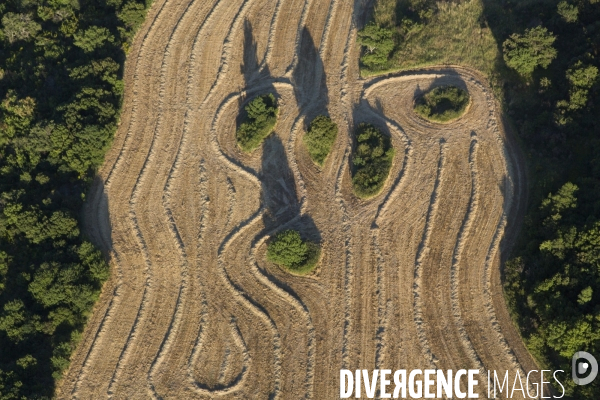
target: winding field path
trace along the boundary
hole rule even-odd
[[[339,395],[339,368],[427,369],[480,369],[482,381],[488,370],[529,372],[535,366],[511,324],[501,293],[499,263],[513,239],[524,199],[524,171],[515,146],[506,134],[491,91],[480,74],[458,67],[442,67],[363,80],[359,78],[355,37],[362,0],[156,0],[131,50],[125,70],[126,93],[120,127],[86,204],[85,231],[110,256],[112,272],[57,393],[57,398],[290,399],[336,399]],[[365,202],[352,195],[349,167],[352,127],[361,122],[371,122],[390,134],[397,154],[383,193]],[[323,244],[323,256],[317,273],[306,277],[291,276],[265,260],[265,243],[273,233],[292,227]],[[268,92],[276,94],[281,109],[275,132],[251,155],[240,153],[234,139],[239,108],[254,95]],[[445,125],[429,124],[411,111],[415,93],[444,83],[457,85],[469,91],[473,105],[461,119]],[[313,167],[300,138],[311,118],[327,112],[341,129],[336,143],[322,170]]]

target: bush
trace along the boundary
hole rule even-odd
[[[272,131],[276,123],[278,111],[276,100],[273,94],[268,94],[256,97],[245,107],[246,115],[243,122],[237,130],[236,137],[238,144],[243,151],[250,152],[257,148],[261,143]]]
[[[274,239],[268,244],[267,253],[267,259],[275,263],[284,267],[289,271],[296,274],[304,275],[312,271],[315,267],[318,261],[320,253],[320,248],[318,244],[307,241],[303,241],[298,231],[292,230],[286,230],[276,235]]]
[[[387,68],[389,55],[393,51],[395,44],[393,38],[393,31],[379,26],[373,23],[365,25],[364,29],[358,32],[358,42],[366,48],[360,59],[361,63],[366,67],[372,70],[382,70]]]
[[[503,44],[504,59],[507,65],[515,70],[522,76],[530,76],[537,67],[547,68],[557,55],[557,52],[552,45],[557,38],[545,28],[538,26],[531,29],[526,29],[524,35],[514,34],[509,37]]]
[[[312,159],[315,164],[322,166],[337,136],[338,130],[337,126],[328,116],[317,116],[311,123],[309,127],[308,132],[304,135],[303,140]]]
[[[465,111],[470,101],[468,93],[462,89],[452,86],[444,86],[435,88],[417,99],[415,103],[415,112],[426,119],[438,122],[447,122],[461,116]]]
[[[372,125],[363,123],[359,125],[356,137],[355,150],[352,160],[352,181],[354,190],[357,196],[364,198],[373,196],[380,192],[389,174],[394,156],[394,150],[391,144],[391,139]]]

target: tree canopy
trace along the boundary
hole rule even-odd
[[[394,48],[393,31],[389,29],[381,27],[373,23],[370,23],[358,32],[358,41],[364,48],[363,54],[360,59],[361,63],[369,69],[378,70],[384,69],[387,65],[390,54]]]
[[[236,133],[236,137],[238,144],[243,151],[250,152],[257,148],[262,142],[272,131],[276,123],[278,112],[277,103],[274,95],[271,93],[261,96],[257,96],[246,105],[244,109],[246,113],[241,124]]]
[[[308,131],[303,137],[303,141],[314,163],[320,166],[322,166],[336,139],[338,131],[338,127],[329,117],[321,115],[316,117],[310,124]]]
[[[525,30],[525,34],[512,34],[503,44],[504,58],[507,65],[517,71],[521,76],[530,76],[537,67],[547,68],[557,55],[557,50],[552,46],[556,38],[547,29],[541,26]]]
[[[394,155],[394,150],[391,144],[390,137],[384,134],[374,126],[369,124],[362,123],[358,126],[355,138],[355,147],[352,159],[352,182],[355,193],[360,197],[367,198],[375,195],[381,191],[389,174],[391,168]]]
[[[320,248],[318,244],[308,241],[302,240],[300,233],[295,230],[286,230],[277,234],[268,245],[267,250],[267,259],[286,268],[289,272],[302,275],[309,273],[314,269],[318,261],[320,252]]]
[[[125,52],[136,30],[143,20],[147,4],[133,0],[29,0],[25,1],[10,0],[0,2],[0,347],[0,399],[51,398],[55,382],[68,365],[69,359],[103,283],[108,278],[109,268],[101,253],[82,236],[79,226],[80,212],[87,189],[111,142],[117,125],[123,90],[122,75]]]

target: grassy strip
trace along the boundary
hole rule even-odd
[[[497,69],[502,56],[492,33],[485,20],[482,0],[468,0],[460,3],[446,2],[440,2],[436,4],[437,12],[428,20],[419,24],[407,24],[396,26],[397,15],[393,19],[390,15],[390,11],[395,9],[396,0],[379,0],[375,7],[373,20],[378,24],[394,30],[396,46],[386,65],[377,69],[361,68],[361,76],[367,77],[381,74],[445,64],[469,66],[485,74],[494,88],[498,87],[499,78]]]
[[[338,131],[337,125],[327,116],[317,116],[311,123],[307,133],[303,136],[303,141],[314,163],[319,166],[323,166],[324,162],[330,151],[336,139]]]
[[[437,87],[418,98],[415,103],[415,112],[422,117],[428,120],[442,123],[451,121],[463,115],[469,104],[470,100],[468,93],[460,88],[453,86]]]
[[[353,188],[356,195],[361,198],[369,198],[379,193],[383,187],[391,169],[394,153],[390,138],[372,125],[363,123],[358,126],[356,137],[355,148],[352,160],[352,178]]]
[[[237,142],[240,148],[245,152],[249,153],[259,147],[263,140],[272,132],[277,120],[278,110],[276,100],[274,95],[270,93],[268,94],[255,97],[245,108],[246,115],[236,133]]]
[[[316,243],[308,241],[303,241],[298,231],[292,230],[288,230],[278,233],[273,240],[268,244],[267,253],[267,259],[283,267],[289,272],[296,275],[305,275],[313,271],[319,261],[320,253],[320,246]]]

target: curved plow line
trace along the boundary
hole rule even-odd
[[[226,180],[227,188],[227,196],[228,208],[226,221],[225,226],[227,226],[230,224],[236,204],[236,190],[234,184],[228,176]]]
[[[325,53],[327,49],[328,41],[329,36],[333,18],[335,17],[336,13],[338,0],[331,0],[330,5],[328,11],[327,19],[323,30],[322,39],[319,48],[319,55],[322,61],[325,59]],[[318,79],[315,79],[315,82],[321,82],[321,71],[319,71]]]
[[[167,181],[163,190],[163,207],[167,215],[171,232],[178,245],[179,252],[184,262],[182,266],[182,284],[175,308],[174,317],[160,348],[158,355],[154,360],[152,366],[147,375],[150,390],[153,397],[157,397],[153,382],[153,376],[155,371],[161,363],[175,339],[173,333],[177,332],[181,323],[182,315],[183,311],[181,306],[187,293],[187,278],[188,272],[187,255],[185,254],[184,245],[176,226],[172,213],[170,202],[171,196],[171,183],[176,177],[181,161],[181,154],[187,147],[189,132],[189,121],[191,110],[190,103],[192,92],[193,68],[196,62],[196,54],[197,46],[201,33],[212,18],[217,7],[223,3],[217,2],[210,11],[209,15],[199,26],[195,36],[190,57],[190,65],[186,87],[186,103],[188,104],[184,119],[184,127],[182,137],[178,147],[177,154],[168,176]],[[235,21],[240,19],[250,2],[245,0],[234,19],[234,23],[230,26],[225,43],[229,44],[232,31],[236,24]],[[211,90],[215,88],[219,81],[221,73],[225,74],[227,70],[222,70],[229,57],[229,48],[224,48],[221,58],[221,65],[220,70]],[[205,96],[205,101],[210,97],[211,91]]]
[[[169,225],[169,229],[178,249],[182,261],[181,268],[181,282],[173,316],[158,352],[151,365],[146,377],[150,394],[155,399],[160,398],[156,390],[154,383],[154,375],[156,371],[160,366],[175,340],[175,333],[178,332],[183,316],[183,309],[182,305],[187,297],[188,291],[188,284],[187,280],[189,272],[189,267],[185,247],[172,213],[171,200],[171,189],[172,181],[176,178],[181,162],[183,150],[187,149],[187,145],[189,133],[189,115],[191,111],[189,104],[191,99],[192,93],[191,83],[193,75],[193,68],[195,65],[195,59],[192,54],[198,42],[198,38],[206,23],[207,18],[199,25],[195,34],[195,38],[192,44],[192,51],[190,55],[190,64],[188,72],[188,77],[186,85],[186,101],[187,107],[184,119],[184,125],[182,135],[178,144],[177,153],[168,175],[163,191],[162,202],[163,209]],[[209,12],[209,16],[211,16],[217,5],[216,3]],[[189,9],[192,2],[185,11],[184,16]],[[174,30],[175,32],[179,25],[179,21]],[[204,190],[206,190],[206,184],[204,184]]]
[[[280,335],[274,322],[264,308],[258,304],[241,289],[236,286],[227,273],[224,263],[222,254],[228,249],[230,244],[252,225],[261,218],[264,212],[262,204],[257,211],[248,219],[237,225],[237,227],[228,234],[219,247],[218,254],[218,269],[219,275],[236,300],[244,305],[263,321],[269,328],[273,337],[274,374],[275,378],[273,398],[279,398],[281,387],[281,344]],[[230,94],[221,104],[218,109],[212,122],[210,140],[213,150],[222,163],[234,171],[241,174],[253,182],[257,182],[255,175],[233,161],[225,154],[217,140],[217,125],[224,111],[227,107],[245,94],[245,92]],[[243,382],[244,378],[243,376],[235,387],[230,388],[227,393],[234,390],[234,388]],[[197,390],[203,390],[196,383]]]
[[[274,13],[270,23],[270,28],[268,36],[266,50],[262,60],[259,66],[259,71],[269,64],[271,57],[272,51],[274,46],[275,36],[277,28],[277,20],[278,20],[281,7],[283,0],[277,0],[277,1]]]
[[[353,11],[352,15],[352,19],[346,42],[344,47],[343,54],[344,54],[341,66],[340,77],[340,82],[342,82],[341,89],[341,96],[340,100],[346,111],[351,109],[350,104],[348,97],[348,74],[350,50],[352,46],[355,41],[353,40],[356,35],[356,28],[355,15]],[[354,0],[354,5],[353,10],[355,10],[359,9],[360,0]]]
[[[485,303],[484,305],[487,312],[491,327],[496,334],[497,339],[504,351],[507,360],[511,365],[513,369],[519,371],[521,378],[526,375],[512,350],[503,335],[493,307],[493,303],[490,291],[491,287],[491,275],[490,271],[492,262],[500,246],[500,242],[506,226],[507,220],[507,214],[503,212],[487,254],[484,266],[484,271],[483,282]],[[530,382],[529,390],[534,392],[534,388]]]
[[[306,324],[309,336],[309,359],[307,365],[307,386],[309,390],[307,394],[308,398],[312,398],[312,387],[314,360],[310,359],[314,357],[314,329],[310,315],[306,306],[303,302],[282,288],[261,272],[258,267],[255,254],[258,246],[264,242],[268,236],[265,236],[252,247],[250,252],[251,260],[251,269],[257,280],[263,284],[293,305],[306,319]],[[223,110],[233,101],[241,97],[246,93],[242,92],[243,93],[230,95],[224,102],[218,111],[214,120],[211,135],[211,143],[216,147],[221,159],[235,171],[245,175],[258,186],[260,187],[260,180],[255,174],[248,171],[225,154],[218,143],[216,129],[217,121],[220,120]],[[275,82],[272,84],[277,88],[278,86],[287,88],[291,85],[285,83]],[[305,199],[306,195],[300,200],[300,210],[305,209],[306,205]],[[264,205],[261,204],[259,211],[261,215],[264,213]],[[299,176],[301,188],[305,191],[303,182]],[[249,226],[259,221],[258,218],[249,223]],[[295,217],[292,221],[298,219],[301,215]],[[293,154],[288,154],[293,160]],[[258,87],[256,91],[261,90]],[[293,129],[292,135],[295,133]],[[297,171],[297,164],[295,166]]]
[[[468,206],[461,226],[458,233],[456,244],[454,249],[450,273],[451,291],[451,300],[452,310],[456,325],[462,344],[471,360],[483,376],[487,375],[487,370],[484,366],[471,341],[465,328],[464,322],[462,318],[459,296],[459,283],[460,263],[465,241],[471,230],[473,222],[477,214],[480,196],[479,189],[478,173],[476,161],[478,145],[477,135],[472,135],[472,138],[469,151],[469,163],[471,175],[471,191]]]
[[[196,386],[193,376],[193,364],[196,364],[204,338],[205,328],[208,324],[208,304],[206,298],[206,293],[202,279],[198,279],[198,283],[201,289],[202,300],[201,302],[202,306],[200,322],[198,326],[196,339],[186,366],[187,374],[187,378],[192,387]],[[196,264],[200,266],[200,257],[201,251],[204,241],[204,236],[207,225],[207,221],[209,216],[208,209],[210,202],[208,195],[208,179],[204,165],[204,160],[202,160],[200,166],[200,181],[199,183],[201,196],[200,209],[200,216],[197,246],[197,260]]]
[[[294,48],[294,53],[292,61],[285,71],[284,76],[288,76],[293,73],[298,63],[301,43],[302,31],[305,26],[307,16],[310,6],[311,0],[305,0],[300,20],[298,26]]]
[[[350,219],[348,215],[346,204],[341,193],[341,188],[345,166],[348,161],[350,148],[347,147],[336,178],[335,194],[340,208],[343,214],[342,219],[343,232],[345,236],[345,262],[344,285],[344,290],[345,294],[344,299],[345,304],[343,333],[342,342],[342,368],[347,368],[349,355],[348,353],[349,341],[349,333],[351,326],[351,286],[353,279],[353,264],[352,243]]]
[[[307,392],[305,398],[309,399],[313,398],[314,364],[315,344],[315,331],[309,311],[305,304],[294,294],[290,293],[282,288],[274,281],[272,276],[266,274],[261,271],[256,260],[256,251],[261,245],[275,233],[282,230],[291,225],[302,217],[301,213],[289,221],[276,228],[259,238],[255,236],[255,243],[252,245],[250,253],[251,264],[251,271],[255,276],[263,285],[268,287],[289,303],[293,304],[296,309],[306,320],[306,327],[308,334],[308,341],[307,345],[308,349],[307,375],[305,385]]]
[[[502,332],[494,310],[491,294],[491,272],[490,272],[492,261],[500,247],[500,243],[505,230],[509,213],[513,206],[518,205],[520,201],[520,197],[515,200],[514,191],[515,186],[511,178],[515,173],[515,168],[512,162],[512,157],[507,151],[503,138],[499,134],[498,124],[496,120],[496,106],[488,91],[479,81],[472,77],[471,82],[475,85],[481,88],[482,92],[485,93],[490,113],[490,117],[486,128],[493,133],[497,142],[501,144],[502,152],[506,163],[505,167],[508,172],[506,181],[510,184],[505,185],[505,204],[504,209],[485,260],[483,281],[485,303],[485,307],[490,321],[490,325],[496,334],[498,340],[504,350],[507,359],[514,369],[518,370],[521,376],[526,376],[514,353],[508,344]],[[531,391],[535,390],[530,383],[529,389]],[[521,176],[522,172],[518,170],[516,175]],[[521,192],[520,185],[517,189]]]
[[[143,164],[142,170],[135,183],[133,193],[130,199],[130,221],[143,254],[146,264],[145,274],[147,274],[146,284],[144,290],[141,303],[129,336],[120,357],[107,392],[108,396],[111,398],[114,392],[114,388],[117,384],[119,379],[119,374],[123,369],[129,358],[131,353],[131,344],[136,340],[138,327],[144,317],[146,306],[148,300],[147,296],[149,291],[152,287],[152,267],[146,243],[138,223],[135,208],[139,194],[141,184],[145,182],[148,171],[148,167],[154,160],[156,152],[155,146],[157,138],[159,138],[164,116],[164,97],[166,84],[167,64],[167,60],[170,55],[170,49],[173,43],[173,40],[182,22],[194,3],[189,2],[172,31],[166,46],[160,73],[160,87],[158,99],[158,115],[151,144],[149,153]],[[181,286],[177,301],[180,302],[181,290]],[[154,395],[151,388],[149,388],[151,396]],[[166,221],[170,224],[168,217]]]
[[[380,232],[379,221],[382,215],[387,209],[390,199],[395,198],[399,193],[408,171],[408,163],[409,159],[412,154],[412,146],[409,138],[400,126],[388,118],[380,116],[369,109],[369,111],[373,116],[384,120],[390,130],[395,133],[402,139],[405,144],[405,151],[401,168],[396,178],[381,204],[379,206],[375,217],[371,225],[372,235],[372,241],[377,259],[377,279],[378,309],[377,311],[379,327],[376,334],[376,339],[375,368],[378,370],[383,363],[384,357],[383,351],[386,346],[386,336],[388,325],[388,305],[385,299],[385,262],[379,241]]]
[[[442,138],[440,141],[440,154],[438,163],[436,179],[434,185],[426,218],[425,226],[421,242],[419,245],[415,262],[413,290],[414,300],[414,320],[417,330],[417,336],[422,349],[423,354],[431,367],[435,366],[437,361],[430,348],[428,342],[426,335],[425,322],[423,318],[421,293],[422,279],[421,273],[422,263],[428,251],[429,240],[433,229],[434,220],[437,213],[439,200],[439,186],[442,180],[443,170],[445,162],[445,142]]]
[[[123,283],[123,274],[120,260],[115,250],[112,251],[114,257],[117,274],[117,283],[115,289],[115,296],[111,300],[105,315],[100,325],[101,326],[93,340],[88,353],[83,363],[83,366],[71,393],[74,398],[77,398],[80,385],[84,378],[86,377],[91,364],[91,360],[97,356],[98,343],[101,339],[102,334],[106,331],[106,324],[111,324],[113,307],[120,303],[120,289]],[[107,191],[111,187],[113,173],[121,166],[124,152],[127,147],[127,143],[131,141],[131,127],[135,121],[135,116],[137,112],[137,97],[133,96],[132,100],[133,104],[128,129],[120,151],[104,182],[104,185]],[[136,62],[133,82],[139,82],[137,71],[140,65],[141,55],[145,47],[150,34],[157,21],[162,14],[167,0],[165,0],[145,34],[142,41]],[[135,93],[135,85],[133,90]]]
[[[296,119],[293,125],[288,141],[286,148],[287,157],[290,162],[292,172],[296,179],[300,193],[300,198],[299,202],[300,206],[300,214],[304,214],[306,212],[307,204],[306,200],[307,198],[307,192],[305,183],[302,175],[299,169],[294,151],[297,134],[304,119],[300,114]]]
[[[229,70],[229,58],[231,57],[232,39],[234,34],[240,31],[240,25],[247,10],[255,0],[243,0],[241,5],[231,24],[226,37],[223,43],[220,65],[219,69],[217,73],[217,77],[213,83],[207,95],[199,108],[203,108],[209,101]]]

